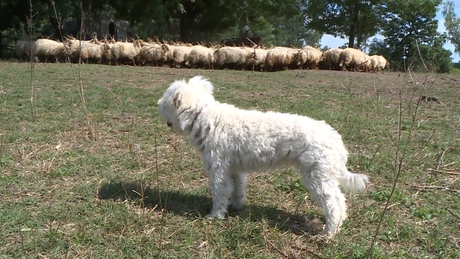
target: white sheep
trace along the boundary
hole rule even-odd
[[[165,50],[163,64],[169,67],[173,67],[174,59],[174,50],[181,45],[173,44],[163,44],[166,45],[168,48]]]
[[[15,42],[15,54],[16,58],[21,59],[19,60],[24,60],[24,58],[26,55],[26,53],[24,49],[24,43],[25,45],[26,41],[20,41],[22,40]]]
[[[34,43],[34,41],[25,41],[19,40],[21,41],[17,41],[15,45],[15,52],[16,58],[20,59],[20,60],[24,61],[27,56],[29,59],[31,54],[30,54],[32,50],[32,46]]]
[[[309,46],[304,46],[303,48],[299,50],[298,54],[296,57],[297,61],[297,65],[301,68],[318,68],[318,64],[323,60],[323,52],[320,50],[316,48]]]
[[[367,71],[369,70],[371,65],[369,56],[360,50],[352,48],[346,48],[341,52],[340,57],[340,61],[339,65],[343,70],[347,70],[347,67],[351,69],[353,69],[353,71],[358,71],[362,70]]]
[[[58,62],[58,59],[62,58],[63,60],[65,57],[67,48],[65,44],[61,42],[53,41],[55,40],[43,39],[37,39],[32,46],[32,53],[35,58],[42,62],[54,61]]]
[[[214,60],[214,55],[215,49],[213,48],[208,48],[204,46],[198,45],[194,46],[193,46],[187,58],[186,65],[193,68],[209,68],[209,69],[213,68]]]
[[[68,51],[69,57],[72,62],[79,62],[81,50],[87,45],[92,44],[90,41],[81,41],[77,39],[73,38],[72,38],[65,40],[65,43],[68,47]]]
[[[151,43],[147,44],[145,44],[140,50],[138,57],[138,59],[139,63],[143,64],[147,63],[151,63],[157,66],[162,64],[162,63],[166,61],[166,52],[169,51],[169,46],[165,44]]]
[[[217,68],[225,68],[238,69],[236,68],[244,69],[247,67],[252,67],[253,61],[254,56],[255,58],[255,52],[253,48],[239,47],[224,47],[217,49],[214,53],[214,66]]]
[[[288,68],[296,63],[296,58],[298,54],[299,50],[294,48],[282,47],[274,47],[267,52],[265,63],[266,61],[266,69],[273,71],[273,70],[282,69],[286,70]]]
[[[96,43],[90,43],[88,44],[84,44],[81,48],[80,53],[81,51],[81,61],[86,60],[100,64],[103,58],[107,58],[108,53],[110,50],[110,48],[108,44],[104,43],[94,44]]]
[[[332,70],[336,70],[340,69],[340,55],[343,50],[344,49],[337,48],[333,48],[324,52],[323,56],[324,58],[323,63],[325,67],[325,69]]]
[[[184,45],[184,46],[176,46],[173,52],[173,61],[172,66],[178,68],[185,66],[185,64],[188,58],[188,56],[191,51],[193,47],[191,46]]]
[[[23,46],[23,50],[25,54],[29,59],[30,61],[32,54],[32,48],[33,48],[32,46],[34,45],[35,41],[26,41]]]
[[[136,65],[136,60],[144,43],[142,40],[138,39],[133,42],[116,42],[111,48],[111,55],[112,61],[113,61],[118,65],[121,60],[127,61],[128,63],[132,63],[135,67]]]
[[[114,64],[114,62],[112,53],[111,49],[115,42],[107,41],[107,39],[104,43],[105,47],[104,47],[106,51],[105,54],[104,56],[103,54],[103,62],[106,64],[110,65]]]
[[[255,56],[252,61],[253,61],[252,68],[254,70],[264,71],[265,69],[266,62],[266,58],[268,51],[267,49],[256,48],[254,51],[255,51]]]
[[[376,73],[380,71],[381,70],[383,74],[383,70],[389,65],[389,63],[383,56],[379,55],[372,55],[374,56],[370,56],[370,60],[372,68],[372,72],[374,72]]]

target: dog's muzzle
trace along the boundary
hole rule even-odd
[[[169,126],[171,128],[173,124],[171,122],[167,121],[168,128]]]

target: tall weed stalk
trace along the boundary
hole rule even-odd
[[[80,95],[83,111],[84,109],[86,120],[87,128],[89,132],[91,138],[97,138],[96,133],[94,128],[92,127],[91,122],[90,116],[86,105],[85,93],[82,78],[82,64],[81,53],[80,51],[79,60],[78,83],[78,87]],[[83,40],[82,36],[83,34],[84,22],[86,18],[83,9],[82,1],[80,1],[81,20],[80,33],[80,40],[79,45],[80,43],[80,50],[81,48],[82,40]]]
[[[371,258],[384,218],[390,206],[390,202],[394,194],[403,172],[408,164],[409,165],[419,153],[431,141],[426,141],[424,145],[410,157],[408,149],[413,146],[413,140],[417,119],[420,109],[420,97],[423,93],[428,82],[428,76],[426,76],[423,84],[414,90],[408,104],[404,105],[403,94],[404,90],[400,84],[398,88],[398,105],[396,138],[393,140],[390,135],[385,137],[389,142],[394,153],[393,162],[393,180],[390,193],[387,199],[383,210],[380,216],[368,253],[367,258]],[[403,118],[408,112],[410,116],[410,125],[408,128],[404,128],[402,124]],[[415,82],[414,78],[409,69],[408,68],[407,72],[412,82]],[[410,108],[414,105],[413,109]]]
[[[95,127],[91,124],[91,120],[89,112],[87,108],[84,87],[82,77],[82,65],[81,54],[80,52],[79,57],[78,76],[76,73],[73,66],[72,62],[70,62],[70,57],[68,52],[66,60],[70,64],[72,73],[76,83],[78,90],[82,107],[85,114],[87,130],[88,130],[88,137],[93,139],[97,139],[97,135]],[[79,45],[80,43],[79,49],[81,49],[82,37],[83,27],[84,29],[85,14],[83,10],[83,6],[80,0],[80,4],[81,20],[80,28]],[[60,31],[60,35],[64,35],[62,34],[60,21],[58,18],[57,12],[56,10],[55,1],[51,1],[54,11],[55,17],[58,22],[58,27]],[[61,42],[65,42],[65,38],[61,38]]]
[[[29,44],[30,62],[30,96],[31,118],[33,122],[35,119],[35,97],[36,93],[35,84],[35,53],[32,52],[32,44]],[[33,9],[32,0],[29,0],[29,18],[27,19],[28,29],[29,42],[32,42],[33,25],[32,20],[33,22]]]

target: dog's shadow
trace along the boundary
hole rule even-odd
[[[204,217],[211,209],[212,204],[211,197],[207,194],[188,194],[177,191],[167,191],[161,190],[147,186],[143,186],[139,183],[131,182],[108,181],[99,185],[98,190],[98,198],[105,200],[110,200],[133,201],[146,208],[160,210],[165,210],[176,215],[191,218],[195,218]],[[324,220],[322,216],[314,215],[307,218],[305,215],[301,215],[288,212],[274,206],[262,206],[255,204],[246,204],[242,211],[235,211],[230,206],[228,216],[233,217],[237,216],[254,221],[267,221],[271,226],[284,231],[290,231],[298,235],[314,235],[320,232],[324,224]]]

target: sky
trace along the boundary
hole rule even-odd
[[[321,46],[323,47],[327,46],[330,48],[334,48],[343,46],[343,45],[348,43],[348,39],[344,39],[336,38],[331,35],[325,34],[322,38],[320,42]],[[454,52],[455,49],[453,45],[452,45],[449,40],[444,46],[444,48],[451,51],[452,53],[451,57],[453,62],[455,63],[460,62],[460,55]],[[442,14],[442,6],[441,6],[440,10],[438,10],[436,17],[438,21],[438,32],[442,33],[445,32],[444,19],[443,15]],[[455,12],[457,17],[460,17],[460,4],[457,2],[455,6]],[[454,3],[456,2],[455,0]]]

